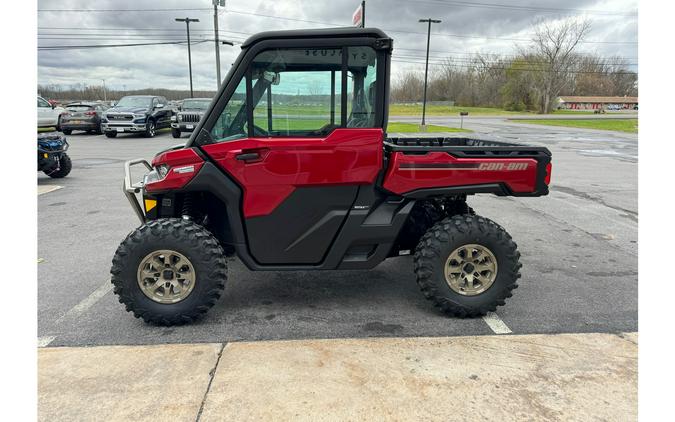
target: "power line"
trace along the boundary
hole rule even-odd
[[[211,11],[211,8],[145,8],[141,9],[38,9],[38,12],[67,12],[78,13],[101,12],[165,12],[188,11]]]
[[[109,44],[87,45],[72,45],[50,46],[38,46],[38,50],[58,50],[81,49],[106,48],[129,47],[143,46],[156,45],[171,45],[186,44],[186,41],[173,41],[171,42],[164,42],[144,43],[122,44]],[[200,40],[191,44],[200,44],[209,41],[214,41],[212,40]]]
[[[557,8],[533,6],[524,6],[491,3],[457,1],[420,0],[405,0],[410,3],[419,3],[448,6],[456,6],[495,9],[528,12],[559,13],[580,13],[610,16],[637,16],[637,13],[610,12],[595,10],[568,8]]]
[[[101,12],[123,12],[130,11],[139,12],[187,10],[195,11],[204,10],[210,11],[210,8],[197,8],[195,9],[44,9],[41,11],[68,12],[86,12],[90,11]],[[318,21],[295,18],[291,18],[273,15],[262,14],[245,11],[227,9],[226,12],[231,13],[255,16],[273,19],[310,23],[340,27],[345,25],[330,22]],[[499,37],[494,37],[470,35],[442,33],[433,33],[430,35],[462,38],[477,39],[488,39],[512,41],[523,41],[528,43],[531,39]],[[637,42],[623,41],[581,41],[582,44],[637,44]],[[408,34],[427,35],[426,33],[413,31],[405,31],[383,28],[386,32]]]

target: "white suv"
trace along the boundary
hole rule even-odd
[[[52,106],[49,102],[38,95],[37,100],[37,109],[38,127],[55,127],[58,129],[59,124],[59,120],[60,114],[64,112],[65,108]]]

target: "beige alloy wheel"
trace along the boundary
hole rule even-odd
[[[478,295],[486,291],[495,281],[498,269],[497,265],[497,261],[493,253],[487,247],[477,244],[468,244],[456,248],[448,257],[445,263],[444,270],[446,282],[453,291],[461,295],[470,296]]]
[[[193,265],[184,255],[172,250],[158,250],[147,255],[140,263],[137,275],[138,284],[144,294],[154,301],[165,304],[172,304],[184,300],[192,291],[195,285],[196,277]]]

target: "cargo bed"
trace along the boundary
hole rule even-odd
[[[499,141],[486,137],[469,137],[464,135],[453,137],[398,137],[386,138],[384,144],[388,160],[383,187],[392,192],[406,197],[419,198],[436,195],[441,196],[482,193],[491,193],[502,196],[540,196],[548,194],[548,186],[551,170],[551,153],[546,147],[535,147]]]

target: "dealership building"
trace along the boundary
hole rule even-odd
[[[562,96],[558,98],[558,109],[583,110],[610,109],[623,109],[630,110],[637,109],[638,105],[638,97],[627,97],[629,96],[617,97],[587,96]]]

